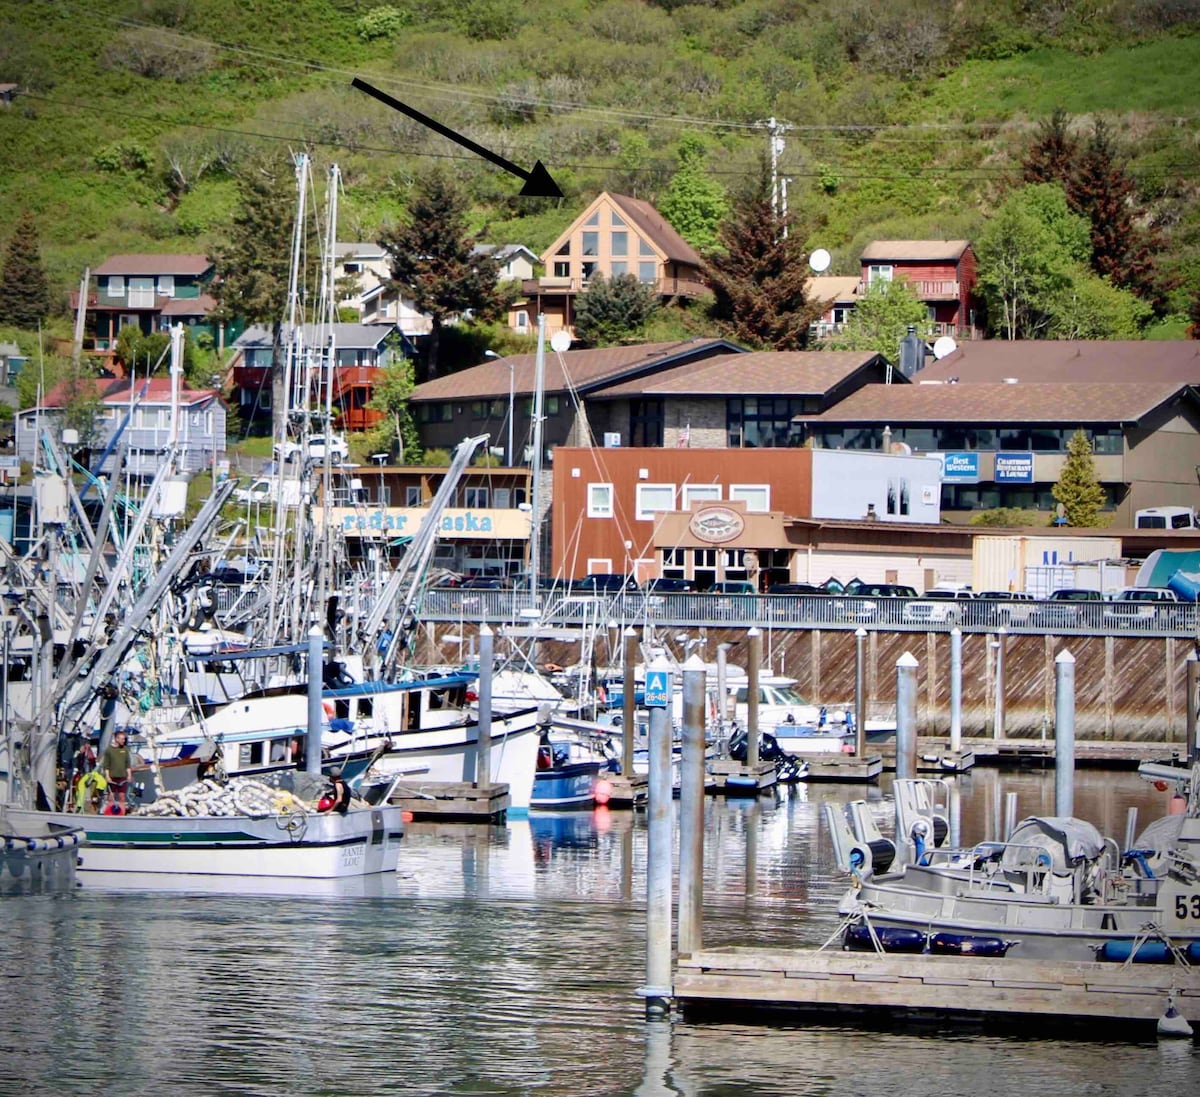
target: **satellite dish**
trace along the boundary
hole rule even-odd
[[[557,353],[561,353],[566,351],[570,348],[572,340],[570,334],[565,330],[560,330],[555,332],[550,341],[552,349]]]
[[[935,359],[939,360],[946,357],[952,353],[957,349],[957,345],[954,339],[949,336],[941,336],[935,342],[933,346],[933,352]]]
[[[823,248],[818,248],[811,253],[809,261],[810,268],[816,273],[821,273],[829,268],[831,261],[831,256],[829,251]]]

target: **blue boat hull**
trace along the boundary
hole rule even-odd
[[[589,808],[595,805],[595,786],[603,765],[599,760],[566,764],[539,771],[535,775],[530,807],[532,811],[541,808]]]

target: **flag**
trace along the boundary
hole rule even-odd
[[[687,448],[690,444],[690,422],[680,433],[677,443],[677,448]]]

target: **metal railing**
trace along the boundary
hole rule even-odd
[[[716,626],[827,629],[885,628],[893,631],[947,632],[956,626],[965,632],[994,632],[1003,627],[1011,633],[1128,635],[1194,637],[1198,630],[1197,606],[1189,603],[1135,604],[1104,601],[1087,602],[1019,601],[976,599],[953,600],[835,595],[650,594],[640,591],[588,595],[550,590],[535,599],[529,591],[432,589],[426,593],[422,615],[431,620],[461,620],[530,625],[537,622],[550,626],[581,625],[599,619],[625,625],[643,621],[670,627]]]

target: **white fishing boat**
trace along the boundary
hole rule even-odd
[[[9,818],[11,809],[0,804],[0,895],[58,893],[72,890],[75,885],[76,863],[84,832],[76,823],[56,824],[42,817],[14,824]]]
[[[10,821],[15,828],[46,825],[82,827],[87,839],[78,868],[85,881],[89,872],[328,879],[392,872],[397,866],[403,829],[401,808],[355,803],[345,811],[319,810],[316,803],[244,778],[220,790],[207,781],[176,794],[175,805],[182,805],[183,814],[168,814],[168,796],[127,815],[87,815],[9,808]]]
[[[1030,817],[1017,824],[1007,840],[954,850],[945,843],[946,825],[943,813],[922,808],[934,805],[934,796],[920,796],[920,786],[934,788],[939,782],[897,781],[897,828],[895,840],[883,838],[857,804],[850,805],[851,822],[839,805],[825,805],[839,865],[852,874],[852,883],[838,910],[853,923],[848,931],[869,942],[873,937],[904,951],[961,951],[1000,956],[1012,948],[1024,959],[1155,962],[1200,961],[1200,764],[1189,769],[1148,763],[1140,767],[1144,777],[1176,783],[1175,811],[1147,826],[1125,851],[1086,821],[1074,818]]]

